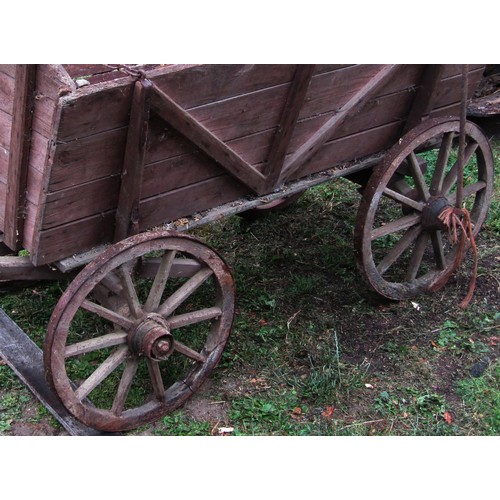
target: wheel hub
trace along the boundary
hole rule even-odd
[[[128,342],[131,349],[137,356],[145,356],[150,359],[157,361],[162,361],[168,358],[174,349],[174,340],[167,323],[161,315],[152,313],[147,315],[141,319],[135,328],[129,333]]]
[[[422,211],[422,226],[424,229],[429,231],[442,230],[447,229],[443,223],[439,218],[439,216],[443,209],[451,206],[447,198],[442,196],[432,196],[427,202],[425,206]]]

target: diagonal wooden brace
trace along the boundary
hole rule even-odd
[[[228,146],[174,101],[165,93],[154,84],[151,102],[152,110],[162,119],[174,128],[241,182],[258,194],[263,194],[265,176],[243,159]]]
[[[349,116],[359,112],[368,101],[380,89],[387,83],[399,69],[401,65],[385,65],[373,78],[352,97],[348,101],[339,111],[322,126],[307,140],[295,152],[285,163],[278,183],[282,183],[288,179],[314,155],[334,134],[344,123]]]

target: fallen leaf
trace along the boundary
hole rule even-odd
[[[412,301],[411,303],[414,308],[418,311],[422,310],[421,309],[421,306],[417,303]]]
[[[492,346],[496,346],[500,337],[494,336],[490,338],[485,342],[489,345]]]
[[[452,415],[447,411],[444,412],[444,417],[445,421],[449,424],[451,424],[453,421]]]
[[[235,430],[234,429],[233,427],[222,427],[218,429],[219,436],[220,435],[226,435],[231,433]]]
[[[297,407],[293,409],[293,414],[298,415],[302,414],[302,409],[299,407]]]
[[[334,411],[334,408],[331,406],[327,406],[322,412],[321,414],[324,418],[329,419],[331,419],[333,415]]]
[[[374,386],[372,384],[366,383],[365,382],[365,387],[369,389],[374,389]]]
[[[268,324],[268,322],[264,319],[260,319],[262,320],[258,320],[260,321],[258,322],[260,326],[264,326]]]

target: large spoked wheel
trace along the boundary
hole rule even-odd
[[[44,360],[47,378],[70,413],[90,427],[107,431],[129,430],[159,418],[180,406],[197,390],[219,361],[231,329],[234,313],[234,284],[229,268],[216,252],[191,236],[162,231],[141,234],[127,239],[112,246],[81,271],[62,296],[50,320],[44,348]]]
[[[448,117],[430,120],[412,130],[388,152],[382,163],[374,172],[366,188],[359,208],[355,233],[355,251],[360,269],[368,281],[378,293],[391,299],[406,299],[431,291],[432,286],[452,266],[458,247],[450,243],[444,227],[438,217],[444,207],[455,206],[457,195],[457,161],[460,124],[458,119]],[[463,206],[469,210],[474,227],[473,232],[476,237],[486,217],[493,189],[493,156],[487,139],[477,126],[467,121],[464,163]]]

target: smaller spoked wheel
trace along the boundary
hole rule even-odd
[[[106,431],[120,431],[129,430],[157,419],[182,405],[201,385],[218,363],[231,330],[234,313],[234,283],[228,266],[214,250],[191,236],[161,231],[135,235],[112,246],[81,271],[62,296],[50,320],[44,347],[44,361],[47,378],[68,411],[87,426]]]
[[[406,299],[431,291],[433,284],[450,271],[458,248],[449,241],[447,231],[439,217],[444,208],[455,206],[457,199],[458,146],[460,127],[459,119],[449,117],[428,120],[409,132],[388,152],[383,161],[375,170],[366,188],[359,208],[355,232],[355,251],[361,271],[373,288],[383,296],[397,300]],[[463,205],[470,213],[475,237],[486,217],[493,189],[493,159],[489,141],[476,125],[466,122],[466,142],[464,156]]]

